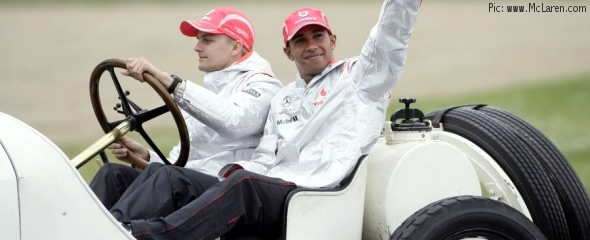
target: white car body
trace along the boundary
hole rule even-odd
[[[494,191],[485,193],[488,197],[500,200],[519,210],[530,218],[525,205],[510,180],[487,154],[470,142],[456,135],[436,129],[429,132],[410,131],[398,132],[391,131],[391,122],[386,122],[383,135],[357,170],[352,182],[343,189],[328,192],[316,191],[301,191],[292,196],[288,206],[286,239],[387,239],[408,216],[429,203],[448,197],[463,195],[483,195],[481,186]],[[26,124],[4,113],[0,113],[0,207],[0,232],[3,239],[17,240],[50,239],[108,239],[113,240],[134,239],[109,213],[97,199],[79,173],[66,156],[57,146],[40,133]]]
[[[77,170],[71,164],[67,156],[53,143],[43,135],[26,124],[4,113],[0,113],[0,178],[0,229],[1,239],[16,240],[59,239],[63,240],[72,239],[114,239],[134,239],[109,213],[102,205],[92,192]]]

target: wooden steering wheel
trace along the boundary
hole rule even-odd
[[[162,159],[165,164],[170,165],[170,163],[142,127],[143,123],[155,118],[169,111],[173,115],[180,138],[180,153],[178,158],[174,165],[184,167],[188,159],[189,147],[189,138],[186,125],[183,117],[178,107],[174,102],[171,96],[157,79],[147,72],[143,72],[143,78],[161,98],[164,101],[165,105],[149,110],[142,109],[137,105],[129,100],[121,87],[114,70],[116,68],[126,69],[126,65],[124,59],[106,59],[97,65],[91,74],[90,83],[90,94],[92,106],[97,119],[104,132],[108,133],[120,124],[127,121],[131,128],[131,131],[137,131],[152,149]],[[117,92],[125,119],[109,122],[104,113],[100,99],[99,88],[99,82],[102,75],[105,70],[109,72]],[[129,151],[128,161],[132,164],[140,168],[145,168],[149,163]]]

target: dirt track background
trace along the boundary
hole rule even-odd
[[[90,73],[96,64],[105,58],[120,57],[145,56],[162,69],[200,83],[202,75],[197,68],[196,54],[192,50],[195,40],[181,35],[177,27],[182,19],[202,17],[214,4],[184,5],[177,4],[170,6],[155,5],[147,6],[19,6],[0,6],[0,110],[26,122],[57,142],[101,137],[90,103],[88,85]],[[590,13],[488,13],[488,1],[456,1],[446,2],[424,1],[411,43],[406,69],[401,81],[394,89],[394,97],[405,96],[440,96],[481,91],[549,80],[590,71]],[[324,10],[338,38],[336,57],[341,58],[357,55],[372,26],[376,21],[381,2],[359,2],[333,4],[285,3],[231,4],[251,17],[256,30],[255,49],[272,63],[276,75],[286,84],[294,79],[295,67],[282,53],[281,27],[283,19],[294,9],[303,6],[314,6]],[[576,4],[590,6],[590,1],[557,1],[558,5]],[[522,4],[522,1],[513,0],[497,4]]]

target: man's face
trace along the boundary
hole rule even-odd
[[[336,37],[335,35],[330,35],[326,29],[318,25],[310,25],[304,27],[295,34],[284,49],[285,53],[290,60],[295,61],[298,70],[301,77],[307,81],[311,80],[311,78],[324,70],[328,66],[330,62],[334,60],[333,51],[335,49]]]
[[[198,41],[194,49],[199,54],[199,63],[198,67],[201,71],[210,72],[221,70],[228,67],[235,62],[235,56],[239,51],[236,50],[236,41],[223,34],[212,34],[203,32],[199,32],[197,36]]]

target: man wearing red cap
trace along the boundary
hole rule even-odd
[[[250,161],[238,161],[223,167],[219,175],[223,180],[186,205],[181,205],[173,201],[160,206],[135,206],[141,209],[179,209],[171,212],[162,211],[160,217],[129,216],[134,212],[116,206],[110,211],[118,220],[125,221],[132,218],[128,225],[136,239],[213,239],[222,235],[228,238],[258,235],[262,238],[279,238],[282,230],[283,207],[287,194],[297,187],[323,188],[337,186],[352,171],[360,156],[367,154],[378,138],[385,118],[385,111],[390,99],[390,90],[400,76],[405,64],[408,41],[415,23],[420,0],[385,0],[377,23],[372,29],[359,57],[335,61],[333,54],[336,44],[336,39],[324,14],[319,10],[311,8],[301,8],[289,15],[283,28],[284,52],[289,59],[295,62],[298,72],[295,81],[284,88],[273,98],[262,139]],[[160,171],[147,180],[141,191],[158,191],[149,185],[159,181],[166,182],[166,189],[184,184],[182,179]],[[188,196],[176,195],[177,199],[184,199]]]
[[[197,178],[204,189],[218,181],[216,175],[223,166],[230,162],[250,158],[260,139],[272,97],[283,87],[274,77],[269,63],[252,50],[254,42],[254,31],[247,17],[243,13],[231,8],[219,7],[210,11],[200,20],[189,20],[181,22],[180,29],[184,35],[198,38],[194,49],[199,55],[199,69],[205,72],[204,87],[159,70],[143,58],[130,58],[126,60],[127,68],[122,73],[142,81],[142,72],[148,72],[158,79],[169,92],[174,95],[174,100],[183,111],[185,119],[190,137],[190,151],[186,169],[176,168],[180,172],[200,172]],[[151,164],[140,175],[140,171],[120,164],[107,164],[100,169],[90,186],[108,210],[123,196],[126,189],[133,189],[158,170],[163,164]],[[153,163],[163,163],[160,157],[129,138],[122,138],[123,145],[117,143],[110,146],[112,153],[119,159],[127,158],[128,150]],[[180,142],[169,154],[170,159],[174,160],[179,156]]]

